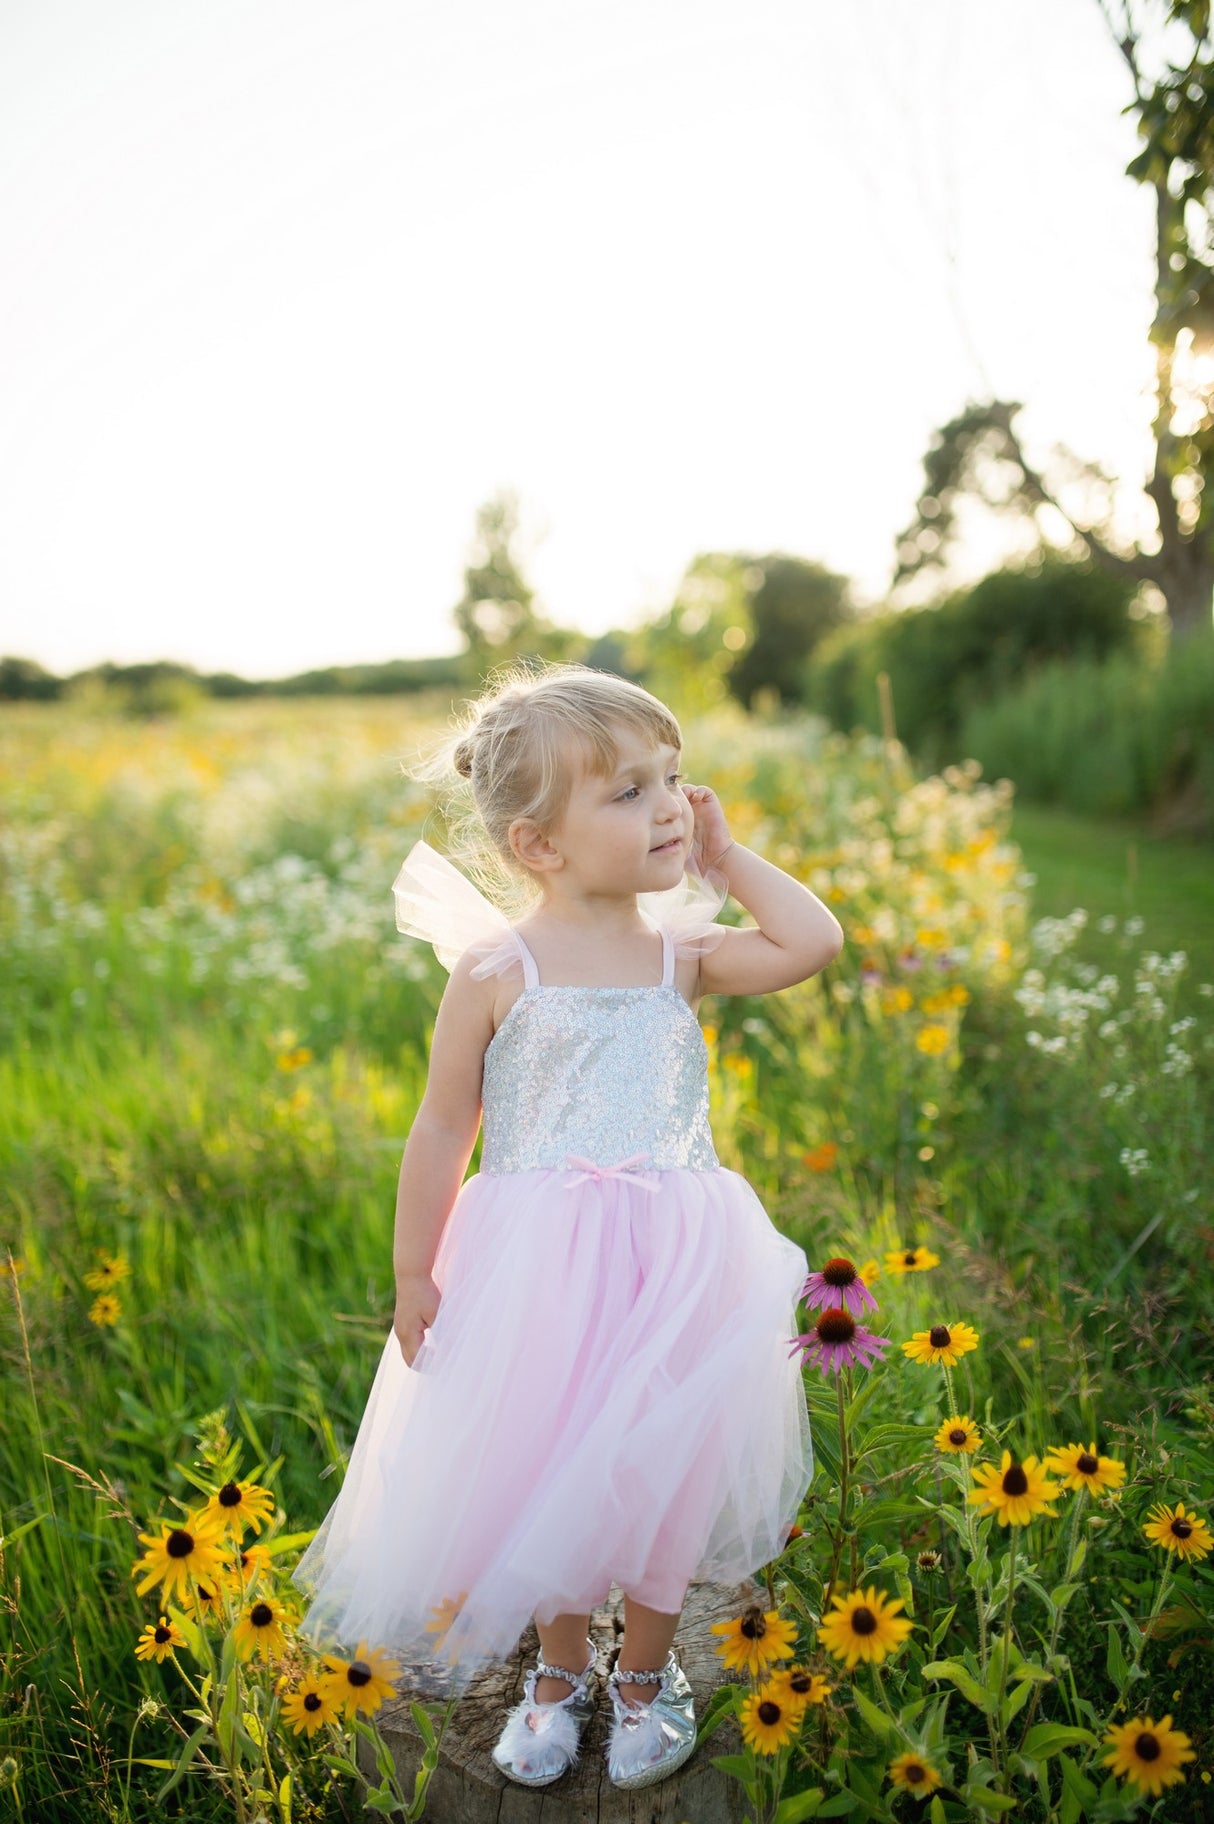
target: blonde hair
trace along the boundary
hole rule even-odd
[[[607,777],[619,761],[619,734],[626,730],[661,744],[682,748],[682,732],[672,712],[647,690],[620,677],[577,664],[513,665],[492,674],[482,695],[470,703],[456,728],[433,754],[411,769],[413,777],[445,789],[446,848],[505,910],[518,910],[534,902],[538,890],[534,878],[509,847],[508,831],[517,818],[525,818],[547,831],[559,818],[567,802],[579,759],[591,774]]]

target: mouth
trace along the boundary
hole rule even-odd
[[[677,837],[653,848],[648,852],[659,855],[671,854],[682,849],[682,839]]]

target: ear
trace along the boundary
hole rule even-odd
[[[509,826],[507,837],[512,853],[527,868],[539,873],[555,871],[563,865],[563,858],[543,830],[529,818],[518,818]]]

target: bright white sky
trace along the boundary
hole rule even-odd
[[[885,591],[931,429],[989,391],[1026,402],[1020,428],[1040,455],[1057,439],[1139,483],[1150,415],[1151,200],[1122,174],[1135,148],[1127,78],[1092,0],[458,0],[6,0],[0,37],[0,647],[59,670],[160,656],[267,677],[319,664],[448,652],[476,506],[503,485],[519,491],[529,532],[524,564],[550,617],[597,632],[662,607],[697,550],[784,550],[819,559],[854,578],[861,601]],[[976,574],[996,553],[975,542],[963,568]]]

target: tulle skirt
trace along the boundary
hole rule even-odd
[[[575,1181],[567,1169],[474,1175],[463,1185],[441,1237],[433,1271],[441,1307],[411,1368],[392,1332],[385,1343],[340,1493],[294,1571],[293,1582],[310,1597],[301,1630],[322,1652],[381,1647],[400,1659],[412,1688],[458,1694],[485,1664],[509,1658],[527,1621],[589,1611],[607,1598],[612,1583],[645,1606],[675,1614],[691,1581],[740,1582],[780,1553],[812,1475],[812,1449],[799,1358],[790,1352],[797,1298],[809,1268],[803,1250],[777,1230],[745,1178],[722,1168],[647,1173],[652,1189],[623,1178]]]

